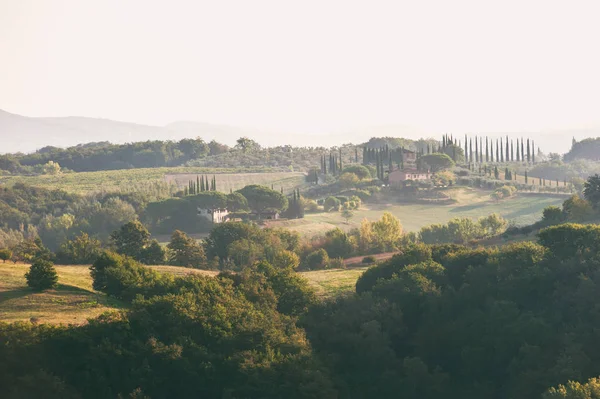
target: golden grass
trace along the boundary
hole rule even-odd
[[[5,263],[0,265],[0,322],[33,321],[41,323],[68,324],[83,324],[90,318],[94,318],[106,311],[122,308],[123,304],[116,300],[93,290],[88,266],[56,266],[59,279],[58,288],[44,292],[34,292],[27,285],[24,276],[30,265]]]
[[[318,296],[322,298],[329,298],[341,294],[353,292],[358,278],[368,267],[355,267],[357,268],[339,269],[335,269],[301,272],[300,274],[309,281],[309,283],[315,290]]]
[[[59,277],[59,286],[55,289],[40,293],[32,291],[26,284],[25,275],[30,265],[24,264],[0,263],[0,322],[33,321],[40,323],[65,324],[85,324],[89,318],[94,318],[107,311],[116,310],[125,308],[126,304],[93,290],[91,278],[89,272],[89,265],[55,266]],[[357,278],[365,271],[366,267],[301,272],[299,274],[307,279],[320,298],[328,298],[342,293],[353,292]],[[180,276],[195,274],[215,276],[219,271],[210,271],[171,266],[150,266],[155,270]]]

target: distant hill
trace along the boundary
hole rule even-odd
[[[220,142],[231,145],[241,136],[256,133],[239,128],[201,123],[178,122],[165,126],[153,126],[102,119],[82,117],[58,117],[54,118],[34,117],[27,117],[0,110],[0,135],[2,142],[0,153],[31,152],[49,145],[57,147],[67,147],[90,142],[99,142],[108,141],[115,144],[153,140],[178,140],[189,137],[194,138],[199,136],[208,141],[215,139]]]
[[[46,146],[67,147],[90,142],[109,142],[117,144],[153,140],[177,140],[200,137],[207,141],[214,140],[232,146],[239,137],[248,136],[264,146],[288,145],[297,146],[320,146],[329,147],[349,143],[365,143],[372,137],[400,137],[416,140],[420,138],[440,138],[443,132],[430,132],[406,125],[386,125],[358,128],[324,134],[311,134],[300,132],[278,132],[198,122],[182,121],[171,123],[165,126],[154,126],[96,118],[80,117],[30,117],[14,114],[0,110],[0,137],[2,141],[0,153],[31,152]],[[512,137],[529,137],[534,139],[544,153],[553,152],[564,153],[570,150],[572,137],[579,139],[600,137],[600,126],[583,129],[546,130],[537,132],[481,133],[481,136],[503,137],[507,134]],[[460,138],[464,133],[449,132]]]

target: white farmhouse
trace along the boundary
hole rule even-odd
[[[198,215],[207,219],[213,223],[217,224],[218,223],[222,223],[227,221],[229,213],[227,209],[213,209],[197,208]]]

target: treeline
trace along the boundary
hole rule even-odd
[[[228,151],[229,147],[214,141],[207,143],[199,139],[184,139],[177,142],[167,141],[151,141],[126,144],[92,143],[72,147],[64,149],[50,146],[41,149],[32,154],[17,154],[0,156],[0,169],[6,170],[12,173],[20,173],[35,172],[37,166],[44,165],[51,161],[58,164],[62,167],[76,172],[138,168],[150,168],[182,165],[191,160],[221,154]]]
[[[535,141],[528,139],[512,139],[508,136],[504,138],[491,139],[486,136],[485,139],[479,136],[471,137],[465,134],[464,143],[451,136],[445,135],[442,142],[450,141],[459,146],[464,148],[465,160],[466,163],[523,163],[532,164],[536,163],[536,152]]]
[[[276,231],[255,231],[253,226],[233,223],[219,226],[207,242],[214,255],[242,263],[239,273],[224,272],[215,277],[192,275],[180,277],[158,273],[123,255],[102,251],[90,268],[94,288],[128,304],[128,310],[106,314],[82,326],[53,326],[28,323],[0,324],[0,383],[5,397],[83,398],[127,397],[166,398],[218,397],[241,398],[461,398],[592,398],[598,383],[594,378],[582,386],[568,380],[585,381],[600,374],[600,352],[596,349],[600,327],[596,309],[600,306],[596,288],[600,274],[600,227],[565,224],[541,230],[536,242],[515,243],[501,248],[471,248],[454,244],[439,245],[407,244],[394,257],[367,270],[357,281],[355,293],[320,302],[306,281],[293,271],[298,259],[291,255],[295,236]],[[224,243],[238,241],[241,248],[247,248],[249,239],[262,259],[236,259],[238,251],[229,253]],[[275,253],[271,252],[275,236],[282,242]]]

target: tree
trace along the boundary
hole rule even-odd
[[[100,241],[90,236],[86,233],[81,233],[80,235],[71,240],[65,241],[60,247],[57,253],[57,257],[61,263],[68,264],[88,264],[93,263],[102,252]]]
[[[566,385],[560,385],[556,388],[550,388],[542,397],[542,399],[600,399],[600,378],[591,378],[584,384],[570,380]]]
[[[255,141],[247,137],[242,137],[237,140],[236,139],[236,144],[235,148],[245,153],[248,152],[260,149],[260,145]]]
[[[399,219],[389,212],[384,212],[381,218],[377,221],[372,223],[372,228],[374,236],[374,239],[379,250],[384,251],[392,250],[396,248],[402,235],[403,230]]]
[[[12,257],[12,252],[10,249],[4,248],[5,249],[0,249],[0,260],[4,261],[2,262],[5,263],[6,263],[6,261],[11,259]]]
[[[152,240],[142,251],[141,256],[138,260],[143,263],[149,265],[160,265],[164,264],[166,254],[164,249],[157,240]]]
[[[129,256],[135,259],[140,260],[143,254],[143,250],[150,244],[150,234],[144,225],[136,219],[135,221],[124,224],[120,229],[113,232],[110,236],[112,243],[116,248],[116,252],[123,255]]]
[[[172,233],[171,240],[167,246],[168,250],[168,262],[173,265],[198,268],[206,262],[206,258],[203,247],[198,244],[195,240],[182,231],[176,230]]]
[[[249,208],[260,217],[263,213],[267,211],[280,212],[286,209],[288,205],[288,199],[281,193],[264,186],[258,185],[249,185],[237,191],[247,199]]]
[[[346,173],[352,173],[356,175],[360,180],[367,179],[371,178],[371,174],[368,168],[362,165],[350,165],[345,167],[342,171],[342,175]]]
[[[37,258],[33,262],[29,270],[25,275],[28,286],[37,291],[42,291],[56,287],[58,282],[58,276],[53,264],[53,263],[46,259]]]
[[[341,186],[345,189],[354,188],[359,181],[359,180],[358,176],[354,173],[349,172],[345,172],[340,176],[338,180]]]
[[[434,173],[443,170],[448,169],[454,166],[454,162],[448,155],[436,153],[437,154],[433,154],[427,155],[420,157],[420,161],[424,166],[428,167]]]
[[[337,211],[338,211],[341,205],[341,201],[338,198],[331,196],[324,201],[324,209],[326,212]]]
[[[353,218],[354,217],[354,213],[351,209],[345,208],[342,212],[341,214],[344,219],[346,220],[346,224],[348,224],[349,220]]]
[[[596,174],[589,177],[585,183],[583,193],[586,200],[596,209],[600,208],[600,175]]]
[[[304,261],[305,266],[309,270],[316,270],[323,269],[327,267],[329,262],[329,257],[325,249],[321,248],[307,255]]]

